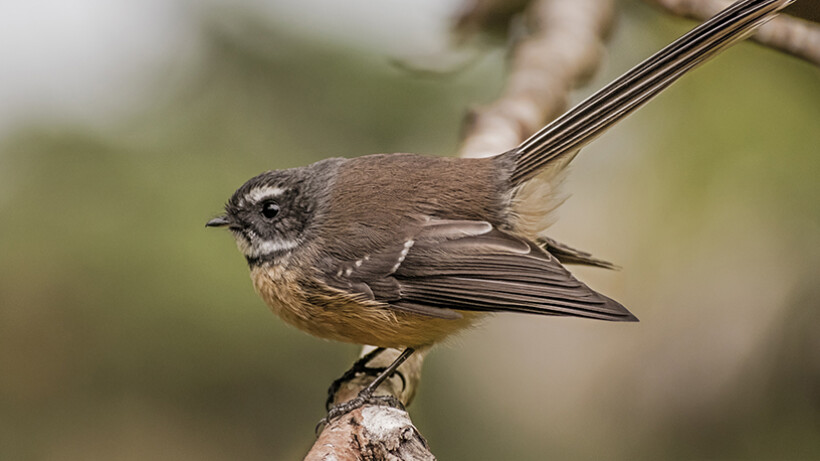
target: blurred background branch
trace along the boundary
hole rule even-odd
[[[788,16],[784,14],[777,17],[762,26],[758,30],[750,39],[779,51],[787,53],[820,66],[820,27],[817,23]],[[704,21],[732,3],[732,0],[645,0],[650,3],[658,6],[675,15],[700,21]],[[807,9],[805,15],[812,17]],[[791,8],[788,12],[794,14]]]
[[[615,17],[614,0],[595,0],[559,1],[544,0],[530,2],[526,12],[531,31],[517,43],[511,53],[507,81],[500,97],[491,104],[479,109],[474,109],[467,117],[465,133],[459,155],[463,157],[481,157],[500,153],[516,146],[548,121],[556,117],[566,109],[571,90],[589,79],[602,60],[604,51],[603,41]],[[465,12],[456,22],[461,29],[468,28],[469,18],[478,17]]]

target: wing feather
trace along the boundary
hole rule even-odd
[[[482,221],[460,221],[428,219],[404,240],[354,262],[352,269],[339,271],[333,281],[336,286],[366,295],[397,310],[441,318],[460,318],[459,310],[495,312],[505,311],[576,316],[608,320],[631,321],[637,320],[628,310],[615,301],[596,292],[572,276],[557,259],[538,245],[523,238],[505,233]]]

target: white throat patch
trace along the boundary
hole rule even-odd
[[[256,258],[267,255],[291,250],[297,247],[300,243],[296,240],[265,240],[261,238],[253,231],[248,231],[248,236],[250,240],[244,235],[237,232],[235,236],[238,249],[247,257],[252,258]]]
[[[257,257],[270,254],[294,249],[298,246],[298,242],[293,240],[260,240],[252,242],[252,252],[251,257]]]

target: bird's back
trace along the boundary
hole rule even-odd
[[[466,159],[433,157],[411,154],[379,154],[355,158],[340,163],[333,183],[329,189],[321,232],[323,241],[342,239],[347,243],[339,247],[357,257],[368,249],[385,245],[384,238],[394,239],[420,219],[427,217],[442,219],[487,221],[503,228],[506,224],[504,191],[507,183],[504,171],[491,159]]]

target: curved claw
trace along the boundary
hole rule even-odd
[[[385,370],[385,368],[371,368],[366,366],[369,362],[386,349],[380,347],[371,351],[356,361],[350,369],[345,372],[342,376],[332,382],[327,391],[328,395],[325,406],[326,410],[330,410],[336,393],[344,382],[352,380],[358,373],[364,373],[373,376],[377,376]]]
[[[370,395],[366,390],[361,392],[355,398],[351,400],[332,407],[328,412],[328,414],[318,422],[315,428],[315,434],[318,436],[327,425],[334,420],[352,411],[367,405],[386,406],[399,409],[404,411],[406,409],[399,399],[391,395],[377,396]]]

